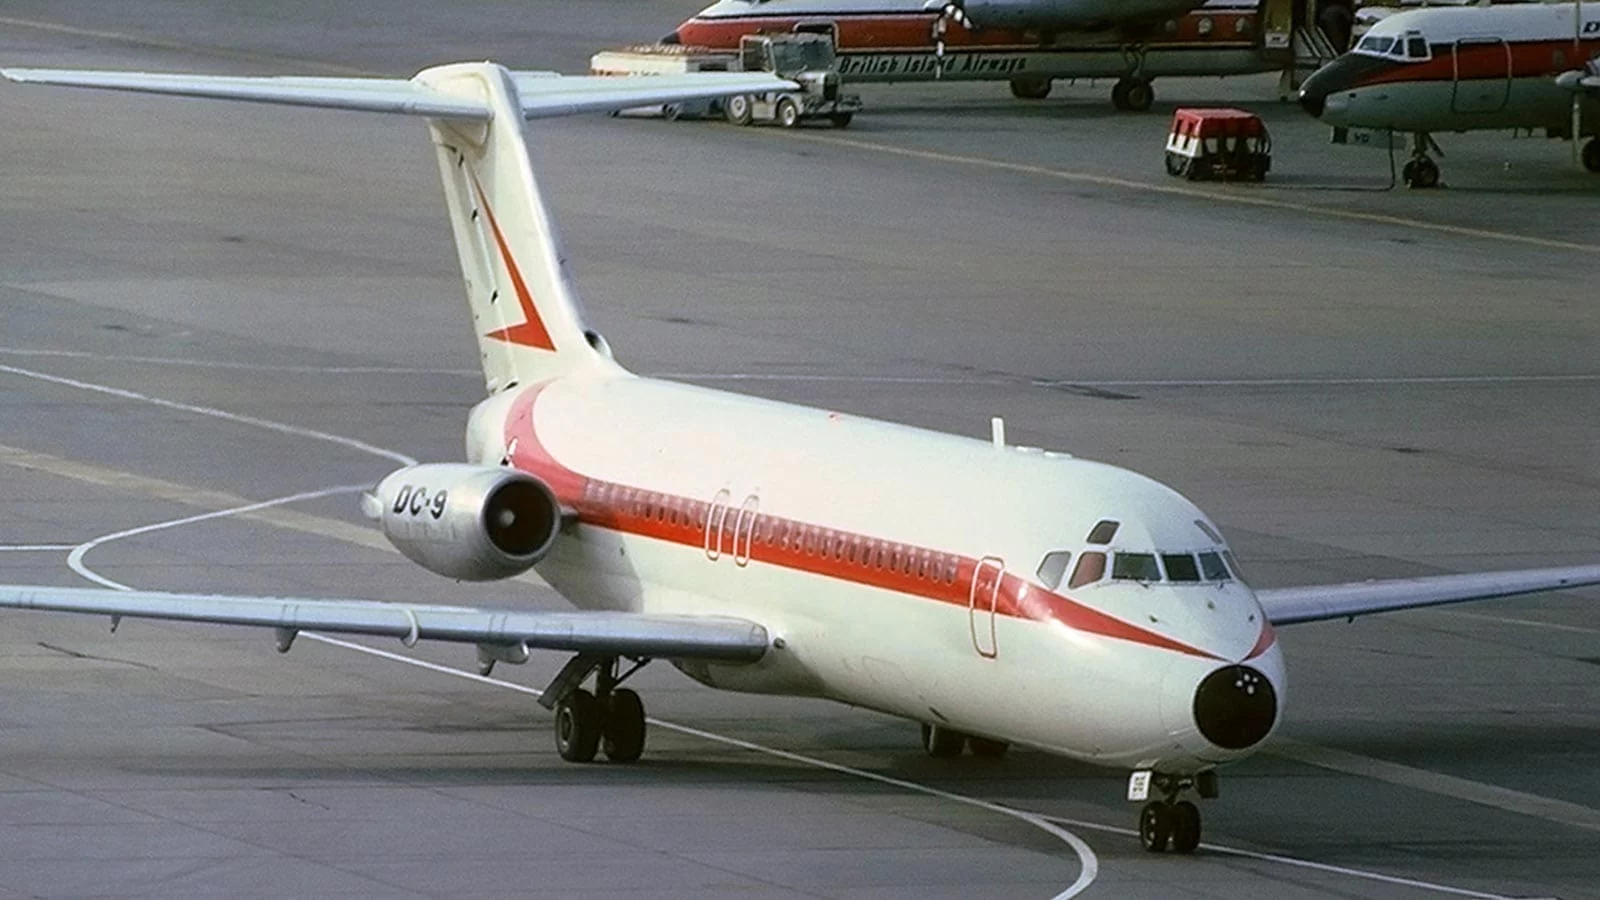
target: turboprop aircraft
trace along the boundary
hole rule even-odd
[[[1430,152],[1441,152],[1431,136],[1434,132],[1492,129],[1537,129],[1572,140],[1600,134],[1600,76],[1583,76],[1584,63],[1600,56],[1600,3],[1532,3],[1485,7],[1448,7],[1409,11],[1387,17],[1371,28],[1353,50],[1314,72],[1301,86],[1299,101],[1308,112],[1338,129],[1359,128],[1412,134],[1412,156],[1403,169],[1403,180],[1413,188],[1436,187],[1440,171]],[[1582,163],[1589,171],[1600,173],[1600,140],[1590,139],[1582,149]]]
[[[1112,78],[1114,107],[1143,112],[1154,102],[1153,78],[1163,76],[1237,75],[1280,69],[1291,62],[1290,39],[1293,0],[1133,0],[966,0],[961,6],[939,0],[719,0],[680,25],[664,42],[732,52],[738,49],[741,36],[765,32],[815,32],[833,36],[841,76],[853,81],[1005,80],[1019,99],[1044,99],[1057,78]]]
[[[768,76],[729,74],[691,90],[697,76],[573,79],[512,73],[488,62],[429,68],[411,79],[255,78],[4,69],[9,80],[399,113],[424,117],[433,139],[488,393],[467,416],[466,461],[405,466],[380,480],[362,505],[396,549],[428,570],[458,581],[502,579],[533,569],[579,609],[569,612],[29,586],[0,586],[0,607],[269,627],[284,652],[302,629],[474,644],[481,667],[523,662],[538,648],[571,654],[539,702],[555,710],[555,744],[564,760],[632,762],[646,745],[645,707],[625,680],[650,659],[666,659],[695,680],[720,689],[832,699],[917,721],[931,755],[1001,755],[1012,742],[1131,773],[1144,847],[1190,853],[1200,842],[1200,811],[1184,794],[1217,795],[1217,766],[1252,755],[1280,723],[1288,694],[1277,626],[1600,583],[1600,565],[1252,591],[1215,523],[1178,492],[1137,473],[1067,455],[979,440],[639,376],[618,364],[604,338],[587,328],[524,142],[523,118],[785,87]]]

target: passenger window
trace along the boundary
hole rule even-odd
[[[1194,555],[1186,554],[1163,554],[1161,560],[1169,580],[1175,582],[1197,582],[1201,580],[1199,570]]]
[[[1113,562],[1112,578],[1116,580],[1131,580],[1143,582],[1159,582],[1162,578],[1155,554],[1116,552]]]
[[[1041,583],[1052,590],[1058,588],[1071,560],[1072,555],[1071,551],[1055,551],[1045,555],[1037,569],[1037,575]]]
[[[1215,552],[1201,552],[1198,557],[1203,578],[1208,581],[1225,581],[1229,579],[1229,574],[1220,555]]]
[[[1099,581],[1105,575],[1106,561],[1106,554],[1098,551],[1089,551],[1081,554],[1069,583],[1069,588],[1077,588]]]
[[[1088,536],[1087,541],[1092,544],[1105,545],[1111,542],[1120,526],[1120,522],[1109,520],[1102,520],[1093,527]]]

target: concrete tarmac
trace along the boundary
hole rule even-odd
[[[1163,82],[1149,116],[1112,115],[1102,85],[1063,86],[1045,103],[1012,101],[1002,85],[874,87],[855,126],[794,132],[600,117],[540,121],[529,129],[539,168],[595,324],[634,370],[980,436],[1003,414],[1012,439],[1125,465],[1176,486],[1222,524],[1254,583],[1276,585],[1600,560],[1600,182],[1572,168],[1565,144],[1473,135],[1446,138],[1445,191],[1390,191],[1383,155],[1324,146],[1325,129],[1277,101],[1269,78]],[[303,637],[285,657],[259,632],[24,614],[0,614],[0,897],[161,896],[1052,897],[1077,885],[1088,898],[1600,896],[1600,626],[1594,590],[1282,629],[1292,682],[1282,740],[1222,776],[1222,798],[1205,803],[1208,848],[1189,859],[1140,852],[1119,776],[1023,750],[998,763],[926,760],[912,724],[829,704],[715,693],[654,665],[638,681],[658,724],[637,767],[564,765],[532,696],[563,662],[548,656],[477,681],[467,649],[363,644],[434,668]],[[428,575],[387,550],[357,516],[352,492],[408,459],[458,459],[465,411],[482,393],[430,149],[420,124],[396,118],[0,85],[0,497],[0,580],[81,585],[86,575],[138,587],[565,607],[559,596],[523,581],[465,587]],[[578,72],[595,49],[662,35],[696,7],[694,1],[425,4],[14,0],[0,16],[0,63],[225,72],[399,74],[457,58]],[[1161,173],[1164,124],[1176,103],[1248,104],[1268,118],[1279,150],[1268,186],[1188,186]],[[1060,834],[980,803],[1026,810],[1085,843],[1081,854]],[[311,491],[323,495],[269,509],[195,518]]]

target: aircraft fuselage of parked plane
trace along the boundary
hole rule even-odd
[[[1150,80],[1159,76],[1228,75],[1274,70],[1287,63],[1292,12],[1286,0],[1211,0],[1203,5],[1185,0],[1106,5],[1098,0],[1082,6],[1096,15],[1063,19],[1049,27],[1008,16],[978,16],[969,2],[967,18],[950,18],[939,4],[904,0],[719,0],[680,25],[667,41],[717,50],[736,50],[742,35],[794,31],[824,33],[834,38],[841,76],[853,81],[1005,80],[1019,99],[1043,99],[1056,78],[1117,78],[1112,99],[1118,108],[1144,110],[1154,101]],[[1115,8],[1121,15],[1104,15]]]
[[[1600,4],[1532,3],[1482,7],[1449,7],[1408,11],[1387,17],[1371,28],[1352,51],[1325,65],[1303,83],[1299,96],[1304,109],[1336,128],[1371,129],[1414,134],[1413,157],[1406,170],[1406,182],[1425,188],[1438,183],[1438,167],[1428,154],[1433,147],[1430,133],[1492,129],[1530,129],[1575,140],[1600,133],[1600,85],[1560,76],[1581,70],[1600,55]],[[1586,169],[1600,173],[1600,141],[1590,140],[1582,150]]]

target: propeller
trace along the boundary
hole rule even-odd
[[[970,27],[970,22],[964,8],[964,0],[927,0],[923,7],[924,11],[937,11],[938,15],[932,23],[930,35],[934,43],[936,60],[935,79],[941,78],[946,67],[945,52],[945,36],[952,23],[959,24],[964,27]]]

